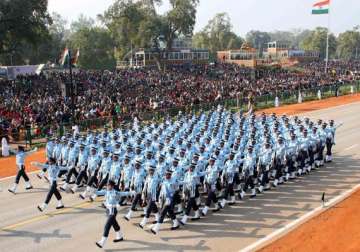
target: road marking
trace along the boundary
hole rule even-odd
[[[343,151],[347,151],[352,149],[358,146],[360,144],[353,144],[355,145],[351,145],[351,146],[344,149]]]
[[[59,210],[51,212],[41,216],[37,216],[11,225],[4,227],[0,229],[2,231],[6,231],[13,230],[20,227],[30,224],[40,221],[48,219],[57,215],[60,215],[64,213],[68,213],[74,211],[72,210],[78,209],[84,207],[90,206],[93,203],[89,202],[84,202],[79,204]],[[99,201],[94,201],[97,202],[101,202]]]
[[[326,204],[326,207],[320,206],[307,213],[294,221],[289,223],[283,227],[278,229],[261,239],[240,250],[240,252],[250,252],[259,250],[274,241],[286,235],[290,231],[294,229],[312,218],[328,210],[328,209],[344,200],[352,194],[357,190],[360,189],[360,184],[358,184],[352,188],[333,198]]]

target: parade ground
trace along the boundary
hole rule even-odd
[[[360,96],[347,96],[319,102],[313,102],[282,107],[265,111],[272,112],[305,115],[313,119],[335,120],[336,123],[343,123],[336,133],[336,144],[333,162],[307,175],[273,189],[250,200],[247,198],[233,206],[228,206],[220,212],[210,214],[196,222],[191,222],[175,231],[170,231],[170,223],[165,223],[157,236],[152,234],[148,226],[143,230],[138,227],[141,211],[135,212],[135,217],[128,223],[122,217],[129,207],[122,207],[118,218],[125,240],[120,243],[112,243],[112,233],[104,251],[254,251],[258,250],[265,251],[357,251],[360,246],[360,213],[357,208],[360,203],[360,192],[355,192],[341,202],[343,196],[360,183]],[[18,193],[14,195],[7,192],[7,188],[13,183],[15,170],[15,159],[12,157],[0,159],[0,171],[2,192],[0,194],[0,251],[24,252],[41,251],[100,251],[94,244],[101,236],[105,220],[105,210],[100,207],[100,201],[92,202],[82,201],[77,194],[63,194],[65,209],[55,210],[56,202],[51,202],[45,213],[40,213],[36,207],[44,201],[48,188],[47,184],[31,173],[31,181],[36,189],[25,192],[23,180],[20,184]],[[341,203],[322,208],[321,197],[324,192],[328,205],[336,197]],[[26,161],[44,161],[44,152],[40,150]],[[28,170],[33,169],[27,164]]]

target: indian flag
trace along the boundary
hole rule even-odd
[[[63,66],[68,65],[69,63],[69,52],[68,48],[65,48],[63,52],[60,60],[60,64]]]
[[[312,14],[328,14],[329,12],[330,0],[323,0],[318,2],[313,5]]]
[[[72,58],[71,62],[73,66],[76,66],[78,64],[78,60],[80,55],[80,51],[78,48],[76,54],[74,55],[76,56]]]

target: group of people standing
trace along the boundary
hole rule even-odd
[[[50,189],[44,203],[37,207],[41,211],[45,210],[53,195],[58,199],[57,209],[64,208],[60,191],[79,194],[80,199],[94,201],[101,196],[108,215],[102,238],[95,244],[99,247],[104,247],[112,227],[116,233],[115,243],[123,240],[123,234],[116,219],[119,207],[130,207],[124,218],[129,222],[141,207],[143,217],[138,227],[145,229],[153,216],[153,221],[150,229],[152,233],[158,234],[165,219],[169,218],[172,222],[171,231],[187,224],[189,220],[196,221],[207,215],[210,209],[215,213],[228,205],[236,204],[236,200],[244,200],[247,194],[250,198],[296,178],[310,173],[315,169],[321,168],[325,162],[331,162],[336,128],[342,125],[335,125],[334,121],[312,121],[308,118],[304,118],[250,113],[246,114],[229,112],[220,106],[208,112],[185,115],[181,113],[173,120],[168,119],[161,123],[152,122],[140,124],[136,121],[128,126],[124,125],[116,129],[105,128],[103,132],[95,132],[89,131],[85,134],[69,134],[60,138],[49,136],[46,148],[47,162],[43,164],[36,162],[31,163],[41,169],[38,177],[50,182]],[[17,160],[19,171],[18,177],[26,175],[23,159],[29,153],[19,149]],[[9,191],[15,193],[18,180]],[[60,187],[58,182],[61,177],[63,182]]]

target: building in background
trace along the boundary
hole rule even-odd
[[[158,49],[151,48],[147,49],[143,48],[136,51],[132,54],[132,58],[129,58],[125,61],[118,62],[117,68],[132,67],[138,67],[151,66],[155,65],[160,61],[165,62],[170,65],[177,64],[209,64],[209,50],[205,49],[191,48],[192,42],[191,38],[184,38],[182,39],[176,39],[173,41],[172,50],[166,50],[163,45]]]
[[[296,64],[301,62],[314,61],[319,60],[320,54],[318,51],[310,51],[291,48],[290,42],[286,41],[275,41],[267,43],[267,49],[263,52],[263,57],[268,60],[279,62],[280,65],[289,65]]]
[[[300,62],[309,61],[314,61],[319,59],[319,52],[313,51],[309,51],[294,49],[290,48],[290,43],[286,41],[274,41],[268,43],[266,49],[261,53],[256,49],[252,47],[247,43],[245,42],[240,49],[235,50],[217,51],[217,61],[225,63],[233,63],[242,66],[248,67],[267,66],[272,65],[289,66],[294,65]]]
[[[226,63],[231,63],[246,67],[256,67],[257,65],[257,60],[260,58],[258,54],[258,50],[250,46],[248,43],[244,42],[240,49],[234,50],[218,51],[217,54],[217,59],[219,62]]]

